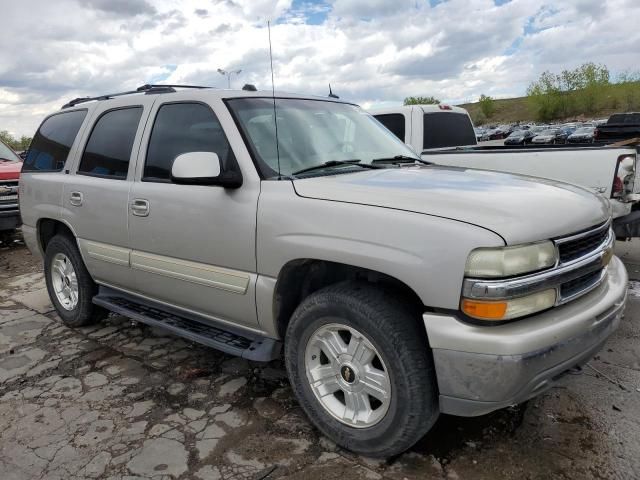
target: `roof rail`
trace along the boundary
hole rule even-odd
[[[146,84],[137,88],[136,90],[107,94],[94,97],[82,97],[76,98],[63,105],[62,109],[69,108],[79,104],[91,101],[98,101],[107,100],[115,97],[141,93],[150,94],[168,93],[175,92],[175,88],[202,89],[212,88],[213,87],[190,85],[170,85]]]

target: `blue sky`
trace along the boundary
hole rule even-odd
[[[0,51],[0,129],[30,136],[43,116],[73,97],[130,89],[149,82],[196,83],[226,88],[226,81],[216,69],[243,69],[232,85],[237,88],[248,82],[268,90],[270,82],[266,21],[271,20],[276,84],[277,89],[326,96],[329,82],[340,97],[368,106],[399,104],[408,95],[432,95],[453,104],[476,100],[480,94],[503,97],[524,95],[527,86],[545,70],[559,72],[588,61],[606,64],[613,73],[640,69],[640,30],[635,19],[640,18],[640,2],[634,0],[140,0],[25,0],[3,3],[3,47]],[[38,12],[38,28],[24,29],[33,18],[33,12]]]

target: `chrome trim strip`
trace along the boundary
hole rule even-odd
[[[240,294],[246,294],[250,281],[250,275],[244,272],[217,267],[210,265],[142,252],[133,250],[131,254],[131,268],[181,280],[206,286],[220,289]]]
[[[82,248],[86,250],[87,254],[90,258],[98,260],[123,266],[129,266],[129,258],[130,250],[128,249],[111,245],[102,243],[79,239],[79,242]]]
[[[554,243],[558,244],[562,244],[579,239],[584,237],[589,236],[602,231],[611,227],[611,219],[610,219],[598,227],[590,230],[585,231],[581,233],[555,239],[553,239]]]
[[[605,241],[597,249],[586,256],[568,264],[563,264],[556,268],[525,276],[505,280],[464,279],[462,296],[466,298],[495,300],[512,298],[526,295],[552,288],[558,289],[562,284],[603,268],[603,258],[607,255],[609,250],[613,247],[614,237],[611,230]],[[566,303],[567,299],[561,299],[558,294],[556,304]],[[587,292],[587,290],[573,296],[572,299]],[[596,284],[589,288],[595,288]]]

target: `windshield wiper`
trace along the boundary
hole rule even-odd
[[[394,164],[409,163],[413,163],[418,162],[426,165],[430,165],[433,163],[422,159],[405,155],[396,155],[396,156],[384,158],[380,158],[372,160],[371,164],[389,163]]]
[[[307,167],[292,173],[293,176],[300,174],[321,169],[344,165],[351,165],[369,169],[377,169],[382,167],[374,165],[368,164],[361,164],[361,159],[354,159],[352,160],[331,160],[318,165]]]

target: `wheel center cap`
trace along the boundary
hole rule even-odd
[[[354,383],[356,379],[356,375],[352,367],[351,367],[347,365],[343,365],[340,370],[340,373],[344,381],[350,384]]]

